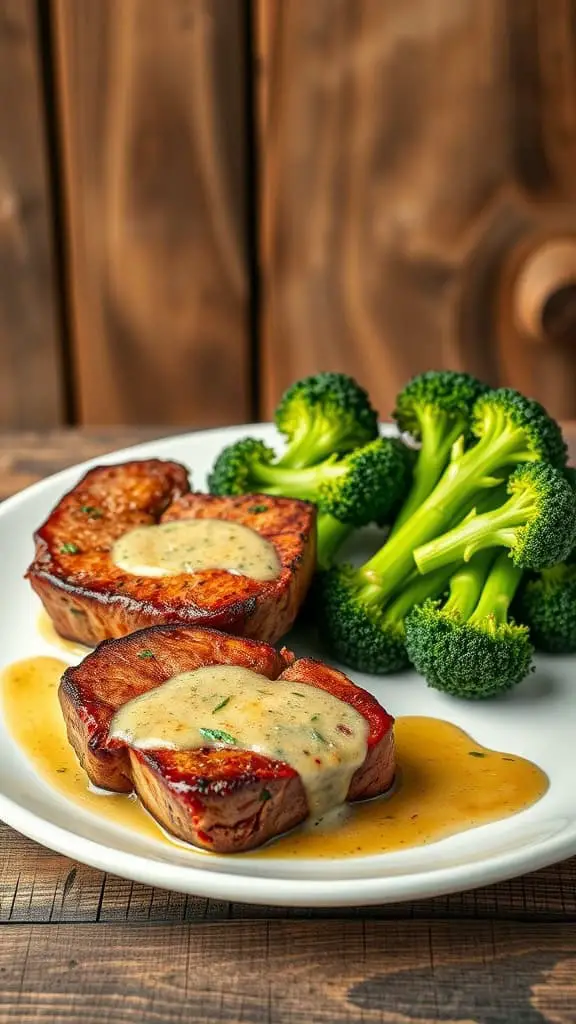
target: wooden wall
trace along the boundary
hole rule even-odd
[[[576,0],[187,0],[0,0],[0,425],[39,426],[67,422],[213,425],[269,415],[281,391],[294,377],[321,369],[344,368],[368,385],[384,416],[405,377],[430,366],[468,368],[495,383],[510,383],[540,398],[560,417],[576,414]]]

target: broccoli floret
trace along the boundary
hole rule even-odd
[[[444,532],[470,511],[482,493],[501,484],[518,464],[526,462],[551,462],[563,470],[566,457],[566,450],[559,427],[539,404],[510,389],[488,391],[476,401],[472,415],[472,433],[479,440],[466,450],[462,436],[453,447],[450,461],[436,486],[409,519],[392,535],[387,543],[360,570],[367,594],[374,586],[378,601],[385,601],[402,583],[414,568],[414,551]],[[571,526],[564,523],[566,535],[571,534]]]
[[[276,426],[288,441],[286,450],[279,461],[280,465],[295,469],[307,467],[323,461],[331,455],[344,453],[364,445],[378,436],[378,416],[371,404],[367,392],[351,377],[342,373],[324,372],[299,380],[287,389],[280,401],[275,413]]]
[[[576,540],[576,497],[564,474],[546,463],[528,463],[518,467],[508,480],[507,489],[510,498],[495,510],[478,514],[474,511],[459,525],[415,550],[414,559],[420,572],[425,573],[451,563],[466,562],[478,551],[488,548],[503,547],[509,549],[511,559],[518,568],[539,570],[553,565],[565,559],[572,549]]]
[[[263,442],[250,438],[246,438],[226,448],[219,454],[208,481],[211,493],[222,495],[249,493],[263,493],[308,500],[318,504],[320,511],[353,529],[375,521],[379,523],[387,522],[406,494],[410,484],[412,459],[409,450],[399,440],[392,438],[380,438],[343,456],[332,455],[317,465],[297,470],[285,467],[274,461],[274,452]]]
[[[394,524],[393,533],[416,511],[438,482],[449,460],[452,447],[461,435],[468,437],[473,407],[479,396],[488,390],[488,386],[469,374],[445,370],[425,372],[413,378],[398,395],[393,415],[401,431],[408,433],[421,444],[414,470],[414,481],[409,495]]]
[[[349,565],[342,565],[333,568],[319,577],[315,594],[315,610],[321,638],[339,660],[357,670],[377,674],[399,671],[408,665],[404,631],[404,620],[409,611],[417,604],[442,592],[449,578],[449,571],[443,570],[420,578],[416,573],[399,594],[385,606],[377,601],[372,593],[370,600],[365,600],[363,582],[356,569]]]
[[[432,687],[457,697],[475,699],[491,697],[504,692],[522,681],[530,670],[533,652],[528,629],[508,620],[508,610],[522,574],[504,552],[495,557],[493,551],[484,551],[475,556],[470,563],[456,571],[450,581],[449,596],[442,606],[439,601],[429,600],[409,613],[405,623],[406,649],[411,662]]]
[[[560,654],[576,653],[576,565],[562,563],[544,571],[535,578],[528,578],[523,582],[515,608],[518,619],[527,626],[537,649],[549,653]]]

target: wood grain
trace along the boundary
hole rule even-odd
[[[329,928],[322,922],[270,921],[187,926],[31,926],[11,926],[10,940],[0,944],[0,1002],[3,1022],[84,1021],[88,1024],[153,1024],[245,1022],[252,1024],[358,1024],[369,1021],[375,1024],[437,1024],[447,1021],[474,1024],[573,1024],[576,995],[576,949],[574,931],[570,926],[530,926],[500,923],[332,922]]]
[[[245,138],[242,0],[100,0],[53,0],[68,230],[68,279],[71,292],[75,377],[80,423],[148,423],[215,425],[249,419],[248,304],[245,241]]]
[[[41,479],[68,467],[114,450],[162,437],[172,432],[180,432],[165,426],[156,427],[79,429],[62,429],[38,432],[0,433],[0,496],[1,500]]]
[[[0,427],[45,427],[62,423],[64,419],[60,342],[57,320],[50,198],[47,165],[47,152],[36,5],[30,0],[0,0],[0,227]]]
[[[322,369],[346,369],[368,385],[383,416],[389,415],[396,391],[412,373],[441,366],[469,369],[493,383],[510,383],[543,400],[558,417],[576,413],[576,262],[550,278],[534,312],[536,340],[525,327],[519,293],[526,261],[550,241],[568,238],[576,254],[576,189],[573,172],[576,157],[575,22],[572,0],[484,0],[406,0],[401,5],[390,0],[257,0],[255,22],[259,62],[263,384],[264,412],[269,414],[283,388],[295,377]]]
[[[344,909],[284,908],[231,903],[160,890],[98,871],[47,850],[0,824],[0,924],[59,922],[91,923],[104,922],[124,922],[182,923],[187,921],[290,918],[391,919],[402,917],[425,919],[491,919],[539,922],[572,922],[576,928],[576,858],[507,882],[464,893],[406,904]]]

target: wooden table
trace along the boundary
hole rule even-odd
[[[576,1024],[576,859],[518,879],[464,894],[408,904],[353,910],[289,910],[226,903],[161,891],[104,874],[49,852],[0,824],[0,1022],[83,1022],[87,1024],[172,1024],[238,1022],[249,1024],[355,1024],[359,1023],[434,1024],[445,1020],[465,1024]],[[113,448],[168,433],[162,428],[0,435],[0,498],[51,472]],[[576,453],[576,424],[568,433]]]

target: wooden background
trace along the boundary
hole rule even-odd
[[[211,425],[268,416],[282,389],[296,376],[322,369],[345,368],[369,386],[384,418],[406,376],[428,367],[468,368],[495,383],[510,383],[543,400],[558,417],[576,416],[576,0],[193,0],[0,0],[0,426],[35,429],[65,425]]]

